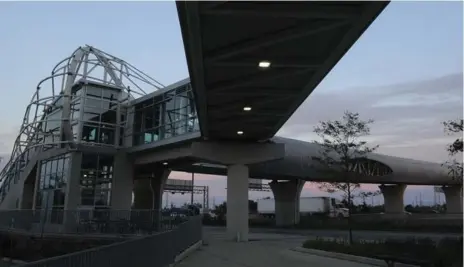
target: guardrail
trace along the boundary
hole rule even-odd
[[[170,264],[174,263],[175,257],[192,245],[202,240],[202,225],[201,216],[195,216],[180,224],[174,229],[167,231],[122,242],[55,257],[25,264],[18,266],[31,267],[118,267],[136,266],[139,267],[165,267]]]
[[[87,235],[91,234],[128,235],[140,235],[151,234],[155,232],[166,231],[175,228],[181,223],[185,221],[188,217],[174,216],[164,211],[152,210],[115,210],[96,209],[92,210],[22,210],[0,211],[0,229],[9,230],[24,231],[33,234],[74,234]]]

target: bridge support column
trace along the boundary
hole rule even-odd
[[[71,152],[70,155],[70,163],[67,172],[68,182],[67,180],[65,203],[65,212],[63,220],[63,223],[66,230],[75,230],[78,223],[79,217],[78,207],[80,206],[81,202],[81,181],[82,158],[83,156],[81,152]]]
[[[305,181],[301,180],[296,180],[281,182],[274,180],[269,184],[272,191],[274,195],[275,203],[275,210],[276,226],[292,226],[299,223],[300,219],[300,197]]]
[[[463,213],[463,206],[462,185],[454,185],[452,186],[443,186],[443,191],[445,195],[446,201],[446,212],[450,214],[456,214]]]
[[[226,216],[227,228],[227,234],[230,239],[244,242],[248,241],[248,220],[249,216],[248,209],[249,171],[250,165],[283,158],[285,155],[285,148],[283,144],[265,143],[227,142],[208,141],[192,142],[191,151],[191,157],[203,160],[206,162],[227,166],[227,212]]]
[[[384,210],[386,214],[404,214],[404,192],[407,186],[402,184],[398,185],[380,185],[379,187],[381,191],[384,198]]]
[[[132,195],[134,180],[134,169],[133,162],[129,159],[125,153],[119,152],[115,155],[114,162],[113,181],[112,185],[111,194],[111,209],[116,211],[121,211],[121,216],[126,213],[127,214],[131,210],[132,202]],[[115,214],[119,216],[119,212]]]
[[[171,170],[159,167],[152,173],[151,177],[136,179],[134,182],[134,209],[139,210],[141,218],[145,218],[148,220],[153,221],[154,230],[158,230],[160,226],[161,218],[162,198],[164,186],[167,180]]]
[[[227,213],[226,217],[227,229],[227,234],[230,239],[234,239],[238,242],[244,242],[248,241],[248,233],[249,229],[248,220],[249,216],[248,207],[248,197],[249,175],[248,166],[242,164],[240,165],[232,165],[228,166],[227,175]]]
[[[167,180],[170,173],[170,170],[162,168],[153,172],[150,177],[145,177],[134,180],[134,209],[143,210],[160,210],[162,206],[162,197],[164,186]]]

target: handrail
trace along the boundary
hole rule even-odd
[[[169,231],[157,233],[152,235],[85,250],[50,258],[28,263],[18,266],[29,267],[61,267],[65,266],[82,267],[107,267],[122,266],[153,267],[164,267],[174,263],[175,257],[196,243],[202,241],[202,220],[201,216],[195,216],[190,218],[176,228]]]

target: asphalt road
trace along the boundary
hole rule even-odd
[[[365,231],[355,230],[353,233],[353,239],[370,240],[376,240],[393,239],[404,240],[412,238],[429,238],[436,241],[446,238],[457,238],[462,237],[462,234],[444,233],[403,232],[385,231]],[[256,228],[250,228],[250,233],[270,233],[290,235],[298,236],[313,237],[338,238],[348,238],[348,230],[311,230],[289,229]],[[205,226],[210,231],[225,231],[225,227],[215,227]]]

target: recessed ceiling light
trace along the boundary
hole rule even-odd
[[[260,68],[269,68],[271,64],[271,62],[267,61],[260,61],[258,65]]]
[[[168,165],[168,162],[163,162],[163,165]]]
[[[251,111],[252,108],[248,106],[246,106],[242,109],[245,111]]]
[[[238,136],[239,135],[243,135],[244,132],[242,131],[237,131]]]

